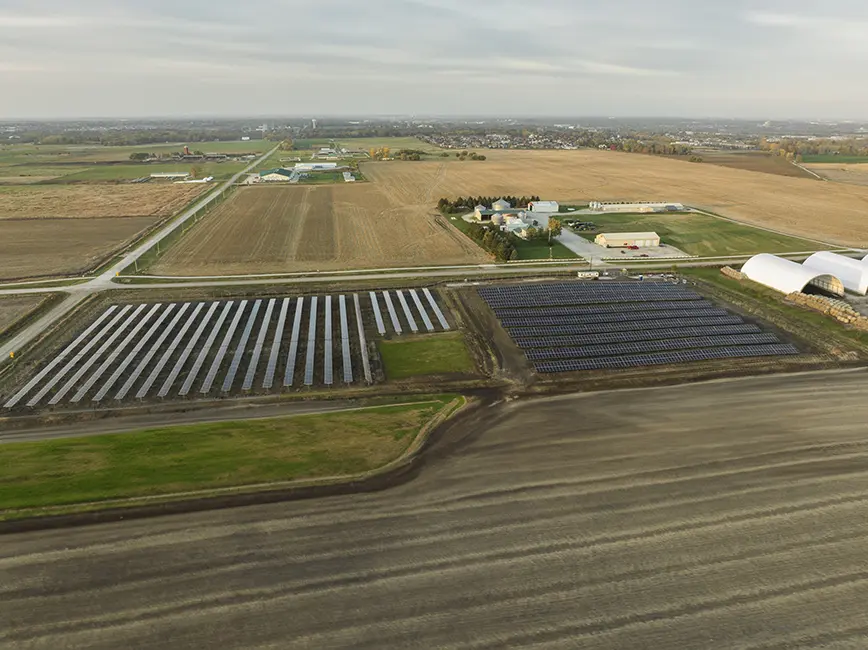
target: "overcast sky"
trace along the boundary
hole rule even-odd
[[[423,115],[704,116],[767,118],[868,118],[868,2],[862,0],[434,0],[97,0],[0,0],[0,118],[105,116],[374,115],[419,114]]]

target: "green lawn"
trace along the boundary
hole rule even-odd
[[[840,155],[825,154],[821,155],[809,155],[803,156],[803,163],[839,163],[843,164],[868,163],[868,156],[850,156]]]
[[[278,143],[265,140],[242,141],[186,142],[132,146],[65,145],[0,144],[0,164],[42,163],[49,165],[54,162],[128,161],[131,154],[136,152],[157,153],[176,153],[181,151],[186,143],[191,150],[200,150],[206,153],[265,153]]]
[[[426,402],[400,406],[384,406],[349,412],[159,428],[127,433],[0,445],[0,518],[14,516],[16,510],[96,502],[112,499],[156,495],[297,479],[355,474],[378,468],[403,454],[424,424],[454,400],[446,396]]]
[[[691,213],[681,214],[631,214],[609,215],[583,215],[577,219],[593,222],[599,227],[595,232],[578,232],[582,236],[592,241],[598,232],[638,232],[653,231],[659,234],[663,243],[671,245],[691,255],[704,256],[744,255],[764,252],[777,253],[811,251],[818,250],[818,244],[794,237],[781,235],[711,216]]]
[[[444,333],[404,336],[391,340],[383,340],[379,342],[379,350],[384,366],[387,379],[398,380],[413,377],[458,373],[471,374],[476,370],[466,346],[463,335],[459,332]]]

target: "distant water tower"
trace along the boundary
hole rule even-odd
[[[317,126],[317,121],[315,118],[311,120],[312,129],[315,130],[316,130]]]

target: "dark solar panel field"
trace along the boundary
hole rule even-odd
[[[683,285],[646,282],[564,282],[543,284],[482,287],[478,291],[517,345],[523,349],[537,372],[552,373],[648,366],[720,359],[730,359],[799,354],[797,348],[720,307],[714,305]]]

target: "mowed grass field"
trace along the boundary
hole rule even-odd
[[[128,163],[131,153],[169,154],[182,152],[185,143],[193,150],[200,150],[206,153],[238,154],[243,153],[266,153],[277,143],[264,140],[245,141],[171,143],[134,146],[62,145],[0,144],[0,184],[23,184],[53,180],[63,182],[95,182],[109,180],[120,180],[148,175],[143,173],[128,175],[132,171],[101,163],[111,162]],[[217,163],[201,163],[205,168]],[[238,163],[222,163],[227,166]],[[190,163],[182,163],[189,168]]]
[[[446,399],[346,412],[156,428],[138,432],[0,445],[0,519],[22,509],[85,503],[116,499],[309,478],[345,476],[373,470],[396,458],[406,450],[422,427],[453,400]]]
[[[475,368],[462,334],[458,332],[447,332],[434,334],[413,335],[391,340],[382,340],[377,344],[388,380],[399,380],[414,377],[453,374],[469,374],[474,372]]]
[[[490,260],[483,251],[436,212],[433,196],[422,189],[412,202],[405,202],[389,184],[358,183],[314,186],[268,186],[241,188],[167,251],[151,268],[152,273],[168,275],[213,275],[420,266],[439,264],[481,263]]]
[[[111,182],[136,179],[149,176],[154,173],[171,172],[191,173],[194,167],[200,171],[198,178],[213,176],[215,180],[228,180],[231,176],[245,168],[248,163],[242,162],[212,162],[206,163],[184,162],[182,163],[154,163],[103,165],[88,167],[80,171],[64,175],[58,182],[69,183],[96,182]],[[154,180],[149,182],[160,186],[171,183],[171,181]]]
[[[671,245],[691,255],[706,256],[742,255],[769,252],[779,253],[811,251],[818,250],[818,243],[771,232],[703,214],[686,213],[682,214],[658,214],[582,215],[581,219],[595,223],[598,227],[595,231],[577,233],[592,241],[599,232],[638,232],[653,231],[659,234],[664,244]]]
[[[815,179],[793,178],[652,156],[593,150],[567,151],[493,151],[485,151],[488,160],[478,163],[426,161],[413,163],[390,162],[362,164],[362,170],[367,178],[394,196],[396,202],[420,201],[420,197],[452,197],[474,195],[538,195],[568,204],[578,204],[593,200],[645,200],[678,201],[715,212],[737,220],[781,231],[791,235],[819,239],[843,245],[868,247],[868,221],[865,217],[868,200],[868,187],[820,182]]]

